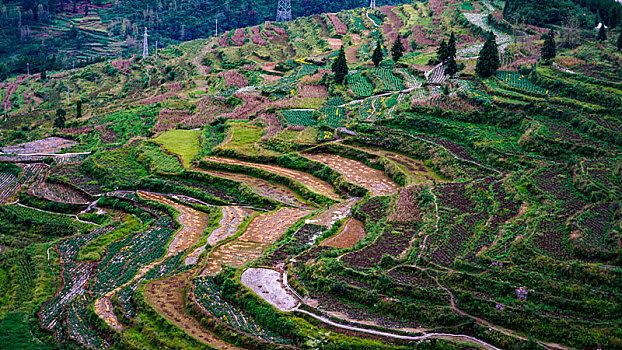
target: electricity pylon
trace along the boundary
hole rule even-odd
[[[291,7],[291,0],[279,0],[279,5],[278,5],[276,21],[279,22],[291,21],[292,20]]]
[[[370,3],[370,4],[369,8],[373,9],[376,8],[376,0],[371,0]]]
[[[145,27],[144,37],[143,46],[143,59],[146,59],[148,56],[148,40],[147,27]]]

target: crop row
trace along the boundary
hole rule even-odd
[[[347,118],[347,107],[322,107],[319,111],[323,116],[325,122],[329,127],[336,128],[344,126]]]
[[[206,310],[225,324],[235,329],[266,341],[284,344],[288,343],[286,340],[271,332],[263,328],[249,315],[243,310],[238,308],[221,298],[219,289],[213,282],[212,278],[207,276],[204,276],[194,279],[195,291],[195,297],[198,303],[207,309]]]
[[[17,178],[7,175],[1,175],[4,179],[2,182],[2,186],[0,186],[0,203],[12,197],[19,189],[23,185],[28,183],[32,180],[38,175],[45,170],[49,168],[46,164],[28,164],[23,167],[21,175]]]
[[[500,81],[512,87],[531,92],[545,95],[549,94],[549,90],[547,90],[535,85],[525,76],[517,72],[501,71],[497,71],[496,76]]]
[[[317,124],[317,120],[313,118],[314,111],[308,110],[283,110],[282,113],[288,124],[292,125],[313,126]]]
[[[98,335],[94,330],[90,328],[85,320],[85,313],[87,306],[87,301],[86,296],[82,295],[70,303],[70,304],[67,310],[67,330],[70,337],[85,347],[91,349],[101,349],[108,348],[109,344]]]
[[[409,248],[411,240],[418,231],[418,226],[411,224],[404,225],[400,224],[395,224],[385,228],[385,231],[378,237],[374,243],[362,249],[352,253],[348,253],[340,260],[349,265],[366,268],[371,268],[380,264],[382,259],[386,255],[397,258],[406,250]]]
[[[357,97],[370,97],[373,93],[373,85],[367,81],[367,79],[359,74],[352,74],[347,76],[347,80],[348,84],[353,92],[355,93]]]
[[[385,90],[394,91],[403,90],[403,82],[400,78],[396,77],[390,69],[376,68],[371,71],[382,81]]]

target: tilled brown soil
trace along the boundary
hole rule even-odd
[[[350,219],[346,224],[343,230],[337,235],[326,240],[321,243],[322,246],[327,246],[337,248],[348,248],[352,247],[366,236],[364,225],[360,220],[354,219]]]

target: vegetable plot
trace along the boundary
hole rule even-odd
[[[358,97],[370,97],[373,93],[373,85],[368,82],[366,78],[357,73],[358,74],[352,74],[347,76],[347,82],[351,89],[356,95]]]

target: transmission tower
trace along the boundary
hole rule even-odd
[[[376,0],[371,0],[370,3],[370,4],[369,8],[373,9],[376,8]]]
[[[143,59],[146,59],[148,56],[148,40],[147,27],[145,27],[144,37],[143,46]]]
[[[292,20],[291,7],[291,0],[279,0],[279,3],[277,13],[276,21],[279,22],[291,21]]]

